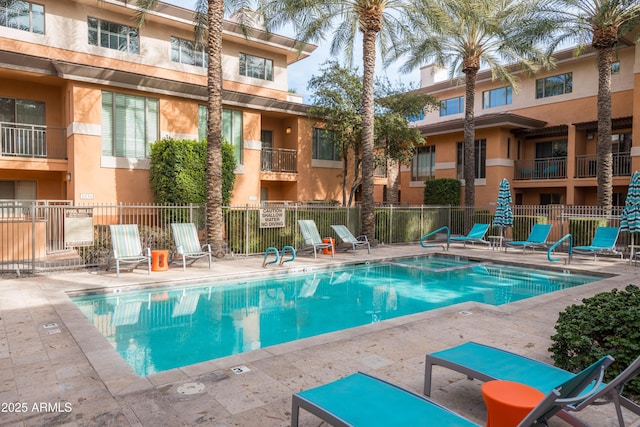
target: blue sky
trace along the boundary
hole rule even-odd
[[[318,74],[321,64],[330,59],[338,60],[341,64],[345,64],[342,56],[336,57],[332,57],[330,53],[330,47],[331,35],[327,35],[327,40],[315,43],[318,47],[309,57],[293,64],[288,69],[288,85],[289,89],[295,89],[297,93],[304,95],[304,102],[308,102],[308,98],[309,92],[307,88],[307,84],[311,77]],[[388,69],[384,70],[379,58],[376,64],[376,76],[381,77],[387,77],[393,83],[400,81],[406,86],[411,84],[418,88],[419,82],[419,70],[415,70],[408,74],[401,74],[398,70],[401,63],[392,65]],[[191,9],[193,10],[196,0],[163,0],[164,2]],[[354,53],[354,58],[353,65],[361,71],[362,67],[361,53]],[[291,37],[294,34],[288,34],[284,31],[279,31],[278,33]]]

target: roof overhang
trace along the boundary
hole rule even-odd
[[[632,127],[633,123],[633,116],[626,116],[628,117],[614,118],[612,120],[612,130],[628,129]],[[589,121],[587,122],[581,122],[571,124],[579,131],[589,131],[596,132],[598,127],[598,121]]]
[[[498,127],[510,129],[523,129],[540,128],[545,126],[546,122],[541,120],[531,118],[507,112],[508,113],[497,113],[478,116],[474,117],[474,127],[477,129]],[[418,128],[423,136],[431,136],[464,131],[464,119],[460,118],[453,120],[420,126]]]
[[[517,129],[511,132],[518,137],[526,139],[533,139],[551,137],[556,137],[567,136],[568,132],[568,125],[557,125],[548,127],[525,129]]]
[[[65,80],[78,81],[108,86],[142,91],[197,100],[205,103],[208,99],[207,86],[133,73],[121,70],[97,67],[69,62],[52,60],[8,51],[0,51],[0,67],[20,71],[59,77]],[[227,90],[223,90],[223,104],[226,105],[294,115],[307,115],[308,105],[255,95]]]

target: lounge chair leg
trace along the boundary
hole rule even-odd
[[[423,394],[427,396],[430,396],[431,389],[432,373],[432,369],[433,365],[432,364],[429,360],[429,356],[427,355],[425,363],[425,368],[424,385]]]

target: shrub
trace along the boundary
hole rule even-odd
[[[610,381],[623,370],[640,355],[640,287],[630,284],[622,292],[615,289],[610,292],[605,292],[582,300],[582,305],[571,305],[561,312],[555,327],[557,333],[551,337],[553,344],[548,350],[553,353],[552,357],[558,367],[575,372],[585,368],[598,359],[606,355],[612,355],[616,360],[606,372],[605,381]],[[640,394],[640,378],[636,378],[626,385],[624,394],[628,397],[637,399]]]
[[[446,206],[449,205],[454,206],[458,206],[460,202],[461,185],[459,180],[444,178],[442,179],[430,179],[425,181],[424,194],[424,205]]]
[[[207,145],[206,141],[184,140],[177,140],[167,137],[151,145],[150,166],[150,181],[156,203],[164,205],[204,205],[206,201],[206,173]],[[235,173],[236,161],[233,148],[229,143],[223,140],[222,149],[222,193],[223,205],[229,205],[235,180]]]
[[[607,219],[599,218],[571,218],[568,223],[569,231],[573,237],[573,246],[579,246],[590,245],[592,241],[598,226],[607,226]]]
[[[514,216],[512,233],[513,237],[513,240],[520,241],[526,240],[530,233],[532,229],[534,224],[546,224],[548,219],[544,216],[532,216],[518,215]]]

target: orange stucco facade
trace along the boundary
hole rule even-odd
[[[174,58],[172,49],[174,40],[193,40],[193,12],[176,6],[160,3],[161,13],[151,13],[138,32],[138,51],[131,50],[129,41],[115,48],[104,45],[114,41],[106,33],[97,45],[88,42],[91,19],[132,27],[135,11],[126,1],[96,2],[92,0],[38,1],[43,8],[43,29],[0,27],[0,99],[6,107],[0,122],[3,138],[0,153],[0,178],[6,191],[0,198],[11,198],[12,185],[16,184],[14,198],[30,198],[92,203],[151,203],[153,199],[149,178],[149,155],[119,153],[116,146],[132,144],[130,139],[140,138],[136,132],[144,132],[147,144],[167,136],[177,139],[197,139],[202,126],[199,110],[207,103],[207,76],[205,66]],[[341,165],[334,161],[315,161],[312,152],[313,122],[309,120],[301,97],[287,91],[287,66],[310,55],[316,46],[310,45],[299,51],[294,40],[275,34],[267,41],[259,29],[246,38],[235,22],[225,21],[223,39],[223,109],[240,112],[241,124],[233,128],[241,159],[237,168],[232,204],[254,204],[271,201],[341,200]],[[124,131],[102,102],[110,94],[145,103],[144,124],[126,115]],[[242,71],[241,58],[244,54],[263,63],[271,75],[250,75]],[[150,113],[149,102],[157,102],[157,112]],[[38,110],[35,120],[24,108]],[[104,143],[113,131],[113,146]]]
[[[501,91],[507,84],[492,79],[489,71],[481,71],[478,76],[474,105],[476,142],[484,141],[485,149],[481,156],[482,171],[477,171],[475,185],[475,205],[488,206],[496,202],[499,182],[504,178],[509,178],[516,203],[534,205],[552,203],[583,205],[597,204],[596,159],[597,129],[597,101],[598,79],[595,53],[588,49],[580,56],[574,56],[572,49],[556,53],[557,67],[551,70],[542,70],[531,76],[519,75],[518,88],[499,102],[484,103],[484,97]],[[623,204],[631,174],[640,168],[640,127],[640,48],[636,44],[621,45],[617,52],[617,64],[611,80],[614,160],[613,175],[614,204]],[[427,178],[462,178],[462,173],[457,144],[463,141],[463,128],[464,102],[459,110],[447,115],[439,110],[425,113],[424,118],[413,123],[425,136],[425,144],[435,151],[432,167],[426,172]],[[464,82],[436,78],[442,75],[436,67],[428,66],[421,70],[421,92],[432,94],[441,102],[465,96]],[[417,179],[412,164],[401,166],[401,204],[415,205],[423,203],[425,179]],[[561,93],[539,93],[538,89],[559,76],[567,79]],[[459,202],[464,203],[464,187]],[[382,197],[382,191],[376,193],[376,197]]]

